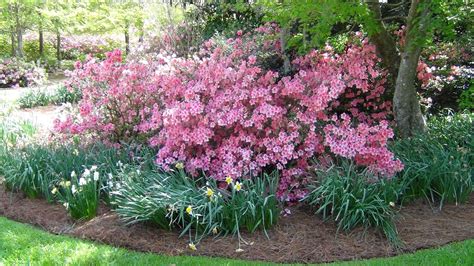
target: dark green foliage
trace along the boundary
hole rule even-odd
[[[117,164],[120,160],[123,163],[142,163],[149,168],[153,163],[153,154],[150,150],[141,148],[128,148],[120,150],[112,148],[99,144],[82,147],[74,144],[54,145],[30,144],[22,147],[6,149],[2,149],[0,155],[0,175],[4,175],[6,184],[10,189],[17,190],[21,190],[30,197],[43,197],[50,201],[54,200],[51,192],[52,188],[61,181],[66,180],[70,180],[71,172],[82,173],[85,167],[89,167],[93,165],[99,166],[101,170],[100,175],[113,174],[117,172]]]
[[[463,110],[474,111],[474,84],[470,84],[470,87],[465,91],[461,94],[459,101],[459,109]]]
[[[279,214],[278,203],[275,195],[277,187],[277,174],[267,175],[255,180],[242,180],[241,189],[238,188],[238,181],[233,181],[228,188],[219,188],[214,180],[207,180],[203,178],[195,180],[181,170],[165,172],[159,170],[149,171],[138,171],[133,167],[124,171],[118,178],[123,182],[112,194],[115,210],[129,223],[149,221],[165,229],[178,228],[182,231],[182,235],[189,233],[191,239],[191,230],[195,231],[194,239],[198,242],[205,235],[220,233],[238,235],[240,240],[240,230],[243,228],[250,232],[260,229],[267,229],[276,223]]]
[[[474,116],[471,114],[457,114],[444,117],[432,117],[429,122],[429,129],[427,133],[407,139],[399,140],[392,144],[391,148],[402,161],[405,165],[405,169],[400,175],[399,179],[402,184],[403,200],[415,199],[420,197],[424,197],[433,202],[440,200],[440,207],[445,202],[463,203],[467,200],[473,188],[474,160]]]
[[[328,168],[318,168],[315,174],[315,178],[308,188],[310,192],[304,200],[316,208],[316,213],[322,214],[325,219],[331,218],[337,223],[338,229],[342,229],[348,231],[358,226],[370,227],[374,227],[382,230],[390,242],[397,246],[401,245],[394,221],[395,210],[394,206],[398,195],[398,184],[394,181],[378,180],[371,173],[364,169],[359,169],[350,162],[344,161],[339,166],[333,165]]]
[[[263,14],[257,5],[249,3],[243,0],[226,0],[224,1],[213,1],[202,4],[196,9],[186,14],[188,20],[197,22],[200,25],[202,25],[202,35],[204,39],[210,39],[214,34],[219,33],[229,37],[233,36],[237,30],[247,31],[258,27],[262,22]]]

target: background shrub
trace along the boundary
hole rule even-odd
[[[20,108],[31,108],[39,106],[46,106],[51,104],[60,105],[64,103],[69,103],[73,104],[79,102],[82,97],[82,92],[78,89],[72,88],[68,88],[64,86],[59,86],[53,91],[46,89],[35,89],[29,90],[25,93],[18,99],[18,103]]]
[[[44,69],[37,67],[32,63],[27,63],[17,59],[5,59],[0,61],[0,88],[19,86],[22,87],[38,85],[42,84],[46,79],[46,74]]]

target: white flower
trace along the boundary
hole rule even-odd
[[[64,204],[63,202],[63,206],[67,209],[69,209],[69,205],[66,201]]]
[[[71,172],[71,177],[73,178],[77,176],[76,172],[74,171]]]
[[[89,169],[85,169],[83,175],[85,177],[89,177],[91,173]]]
[[[73,185],[71,187],[71,192],[74,194],[77,192],[76,187],[77,186]]]
[[[96,171],[97,170],[97,166],[95,165],[94,165],[91,167],[91,171]]]
[[[138,168],[136,171],[137,175],[140,175],[141,173],[141,172]]]
[[[108,179],[111,180],[113,179],[113,177],[112,173],[108,173]]]
[[[99,181],[99,172],[94,172],[94,178],[93,176],[94,181]]]
[[[84,178],[80,178],[79,181],[79,185],[82,186],[86,185],[87,184],[87,180]]]
[[[119,167],[122,167],[123,165],[124,164],[120,161],[118,161],[116,165]]]

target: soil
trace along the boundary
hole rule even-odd
[[[405,246],[400,250],[394,250],[380,232],[370,229],[365,232],[361,227],[348,233],[338,233],[335,224],[331,222],[324,222],[320,217],[311,215],[309,211],[299,208],[291,208],[292,215],[281,217],[279,223],[272,229],[268,231],[269,238],[262,232],[251,234],[243,234],[243,238],[254,245],[242,245],[243,252],[237,254],[238,242],[236,238],[228,237],[207,237],[199,243],[197,252],[190,251],[187,247],[187,237],[179,238],[177,232],[168,232],[146,224],[124,225],[116,214],[104,206],[101,207],[97,217],[87,222],[74,222],[61,205],[47,203],[45,200],[24,198],[23,194],[8,192],[0,186],[0,215],[20,222],[29,223],[56,234],[64,234],[140,251],[153,252],[169,255],[198,255],[279,262],[315,263],[391,256],[420,249],[440,246],[451,242],[474,238],[474,193],[468,203],[459,206],[453,205],[445,205],[442,211],[428,205],[422,201],[416,202],[402,208],[399,214],[397,225],[400,236]]]

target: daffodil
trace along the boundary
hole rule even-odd
[[[72,171],[71,174],[72,179],[73,178],[77,177],[77,175],[75,171]]]
[[[89,177],[91,173],[89,169],[85,169],[83,175],[85,177]]]
[[[94,178],[93,176],[94,181],[99,181],[99,172],[94,172]]]
[[[241,183],[237,181],[234,186],[234,188],[236,191],[240,191],[242,188],[242,184]]]
[[[229,176],[227,176],[225,180],[228,185],[232,183],[233,181],[233,179]]]
[[[111,180],[113,179],[113,177],[112,173],[108,173],[108,179]]]
[[[197,249],[194,243],[189,243],[188,246],[192,251],[196,251]]]
[[[54,196],[58,191],[59,190],[55,187],[54,187],[51,192]]]
[[[79,151],[76,149],[74,149],[73,152],[74,155],[77,156],[79,155]]]
[[[177,162],[179,163],[176,163],[175,167],[177,167],[175,168],[179,170],[184,169],[184,164],[182,162]]]
[[[210,188],[208,186],[206,193],[206,194],[208,197],[212,197],[214,195],[214,191]]]
[[[64,187],[70,187],[71,185],[71,181],[66,181],[64,185],[66,186]]]
[[[391,207],[395,207],[395,203],[393,202],[389,202],[389,204]]]
[[[214,234],[217,234],[218,232],[217,226],[216,228],[215,226],[212,230],[213,235]]]
[[[77,191],[76,186],[74,185],[72,185],[71,190],[71,191],[74,195]]]
[[[69,205],[66,201],[64,204],[63,202],[63,206],[67,209],[69,209]]]
[[[91,171],[96,171],[98,167],[95,165],[94,164],[91,168]]]
[[[86,179],[81,177],[79,180],[79,186],[83,186],[87,184],[87,180]]]
[[[190,205],[186,208],[186,212],[190,215],[192,215],[192,212],[193,210],[191,205]]]

